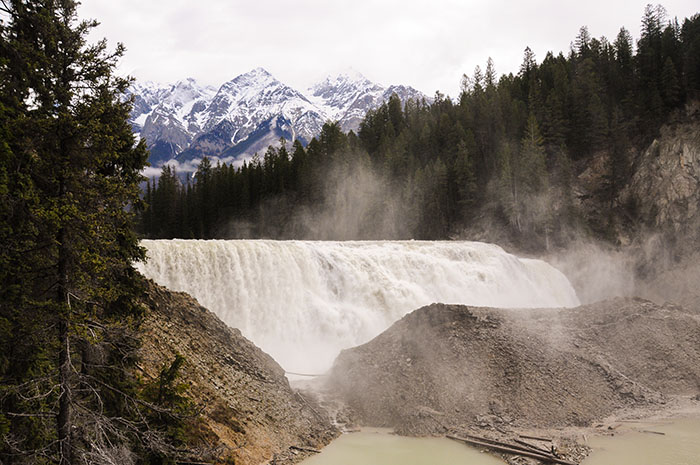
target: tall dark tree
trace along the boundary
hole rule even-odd
[[[148,153],[143,142],[136,144],[128,120],[131,104],[123,96],[130,82],[113,74],[123,46],[109,52],[105,40],[90,46],[85,40],[96,21],[77,21],[76,2],[69,0],[2,1],[1,11],[7,21],[0,25],[0,193],[3,197],[0,240],[3,244],[0,307],[0,330],[13,335],[8,341],[18,341],[0,365],[0,463],[58,463],[65,465],[98,461],[96,448],[106,445],[116,430],[107,416],[97,416],[110,410],[115,417],[128,417],[112,399],[113,389],[128,391],[128,377],[122,369],[130,358],[110,358],[109,351],[103,353],[112,370],[105,370],[82,349],[91,345],[105,351],[108,345],[122,343],[112,338],[111,325],[139,311],[134,299],[139,281],[131,263],[144,257],[132,228],[132,213],[140,207],[139,184]],[[27,342],[16,339],[24,334],[32,334]]]

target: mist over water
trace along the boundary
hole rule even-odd
[[[320,373],[328,369],[339,351],[368,341],[404,315],[423,305],[437,302],[502,307],[571,307],[580,304],[575,291],[563,274],[543,261],[519,258],[505,252],[498,246],[475,242],[372,241],[362,242],[276,241],[266,240],[143,240],[149,260],[136,266],[144,275],[173,290],[188,292],[230,326],[236,328],[273,357],[289,372]]]

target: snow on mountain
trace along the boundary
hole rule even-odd
[[[327,78],[322,82],[312,86],[309,90],[314,102],[326,112],[332,120],[339,121],[343,130],[357,130],[359,123],[364,116],[367,110],[381,104],[378,100],[385,90],[380,86],[373,83],[357,72],[350,72]]]
[[[204,125],[199,135],[204,137],[196,137],[190,149],[209,156],[207,152],[212,147],[210,133],[216,132],[218,142],[221,147],[227,145],[232,147],[244,142],[262,126],[281,119],[285,121],[284,128],[275,139],[283,136],[291,140],[298,139],[305,143],[320,132],[327,117],[302,94],[277,80],[263,68],[257,68],[223,84],[207,106]],[[203,146],[200,139],[206,142]]]
[[[134,85],[131,90],[134,96],[134,109],[132,113],[132,125],[139,136],[146,139],[151,150],[151,163],[155,165],[159,162],[168,160],[189,147],[195,134],[201,132],[202,118],[202,113],[217,90],[210,86],[201,86],[193,79],[189,78],[171,85],[163,86],[150,82]]]
[[[338,121],[344,131],[357,130],[367,111],[378,107],[384,102],[388,100],[393,93],[397,94],[401,101],[405,103],[408,99],[420,100],[428,97],[415,89],[405,86],[394,86],[384,87],[372,82],[356,71],[350,71],[327,78],[322,82],[309,88],[312,101],[325,111],[333,121]]]
[[[171,85],[161,85],[151,82],[137,83],[128,91],[135,97],[131,121],[135,133],[146,140],[151,151],[150,164],[157,166],[170,159],[186,162],[206,156],[233,159],[247,158],[284,138],[289,141],[298,140],[305,144],[318,134],[326,121],[338,121],[344,131],[357,130],[362,119],[368,110],[379,106],[395,92],[402,100],[426,98],[423,94],[412,88],[403,86],[384,87],[370,81],[359,73],[350,72],[331,77],[309,88],[309,97],[279,81],[263,68],[257,68],[225,83],[218,89],[198,84],[194,79],[187,79]]]

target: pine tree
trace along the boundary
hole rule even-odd
[[[521,78],[522,87],[521,88],[521,97],[525,100],[529,98],[530,94],[530,90],[534,83],[535,75],[537,66],[534,53],[528,45],[524,51],[523,61],[520,67],[518,76]]]
[[[201,161],[195,174],[195,193],[196,193],[199,218],[199,227],[201,232],[198,237],[211,238],[213,232],[215,220],[214,211],[213,179],[211,162],[209,158],[205,156]]]
[[[3,244],[1,281],[0,329],[18,336],[33,335],[6,353],[10,356],[0,364],[0,379],[4,392],[0,399],[0,461],[7,464],[47,462],[63,464],[107,460],[110,448],[98,451],[119,428],[109,417],[129,418],[123,403],[116,402],[109,386],[118,386],[121,393],[129,390],[128,364],[131,358],[110,358],[108,346],[124,343],[109,329],[139,312],[134,298],[140,285],[131,263],[144,257],[131,227],[133,212],[140,207],[139,185],[147,154],[144,142],[136,144],[128,120],[131,104],[123,97],[129,81],[113,74],[123,48],[108,52],[105,40],[88,46],[85,38],[95,22],[77,22],[76,1],[2,1],[2,12],[7,20],[0,28],[0,193],[3,197],[0,240]],[[92,347],[104,352],[113,370],[106,370],[93,362],[80,347]]]
[[[662,72],[662,98],[667,109],[671,109],[678,105],[680,98],[681,89],[676,68],[670,56],[666,58],[666,60]]]
[[[588,30],[587,26],[583,26],[579,29],[579,33],[576,38],[574,44],[578,57],[581,59],[588,57],[588,55],[591,49],[591,45],[592,39]]]
[[[696,14],[692,18],[686,19],[683,23],[681,30],[681,34],[683,65],[682,67],[685,73],[683,83],[686,90],[690,97],[697,98],[700,96],[700,14]]]
[[[174,168],[167,164],[162,167],[160,176],[158,179],[157,186],[152,189],[152,215],[155,226],[154,229],[154,237],[161,238],[172,238],[179,237],[177,213],[178,209],[178,200],[180,187],[180,183]]]
[[[638,52],[636,57],[639,79],[638,83],[639,87],[637,104],[642,109],[641,116],[641,128],[644,133],[648,133],[659,124],[663,113],[663,100],[661,95],[662,73],[663,65],[662,46],[663,23],[666,15],[665,10],[659,5],[654,6],[650,4],[646,6],[642,21],[641,37],[638,42]]]
[[[461,218],[468,218],[472,216],[472,210],[476,204],[477,183],[472,161],[466,143],[462,141],[458,146],[455,161],[455,180],[457,184],[458,194],[458,203],[461,208]]]
[[[497,80],[496,75],[495,66],[493,61],[491,57],[488,57],[485,75],[485,82],[487,89],[492,88],[495,86]]]
[[[530,192],[537,192],[543,190],[547,185],[547,174],[545,156],[543,144],[544,140],[541,135],[535,115],[531,113],[528,118],[525,132],[521,141],[521,150],[519,168],[524,184],[526,183]]]
[[[476,65],[474,72],[474,75],[472,80],[473,86],[473,91],[478,94],[483,91],[484,85],[484,76],[481,70],[480,66]]]
[[[523,61],[520,67],[520,71],[519,75],[524,78],[525,82],[529,80],[530,75],[536,67],[535,55],[532,51],[528,45],[524,51]]]

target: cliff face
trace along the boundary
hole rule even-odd
[[[657,229],[689,234],[691,239],[700,239],[696,226],[700,223],[700,102],[687,107],[685,119],[681,123],[671,124],[662,127],[660,135],[640,156],[637,161],[637,168],[632,177],[629,184],[621,194],[621,202],[634,200],[639,218],[644,224]]]
[[[157,377],[162,365],[171,363],[177,353],[185,357],[181,380],[190,386],[186,394],[203,409],[200,418],[200,439],[206,443],[199,445],[214,449],[217,463],[253,464],[268,463],[293,463],[302,457],[290,450],[290,446],[320,448],[337,435],[336,430],[314,406],[290,387],[283,370],[273,359],[240,334],[240,330],[228,327],[189,295],[170,291],[149,281],[144,303],[149,309],[142,327],[141,367],[147,377]]]
[[[697,395],[700,390],[700,315],[674,306],[660,306],[638,299],[617,299],[571,309],[507,310],[436,304],[414,311],[367,344],[341,352],[332,370],[328,383],[354,411],[362,425],[392,427],[405,434],[430,434],[476,426],[500,426],[548,428],[568,425],[585,426],[625,407],[658,406],[674,395]]]
[[[635,205],[639,222],[644,230],[653,233],[642,235],[643,239],[634,244],[642,250],[642,257],[638,261],[638,268],[642,273],[642,282],[638,287],[637,294],[659,301],[671,301],[700,310],[700,291],[696,288],[700,278],[700,178],[700,102],[687,105],[686,114],[681,121],[664,126],[659,137],[637,159],[637,168],[628,185],[621,193],[621,202]]]
[[[563,251],[553,251],[548,260],[563,271],[572,282],[583,301],[589,302],[615,295],[633,295],[647,298],[659,303],[672,302],[691,308],[700,309],[700,292],[697,285],[700,280],[700,102],[688,103],[683,112],[678,112],[661,128],[657,138],[641,151],[627,153],[630,172],[612,205],[596,193],[605,192],[611,169],[610,153],[604,150],[588,162],[573,184],[577,209],[590,229],[607,240],[601,244],[587,232],[577,233]]]
[[[616,217],[614,227],[618,242],[625,245],[635,241],[639,233],[660,232],[697,241],[700,237],[698,230],[700,223],[700,102],[691,102],[683,111],[679,111],[661,128],[657,137],[642,151],[631,150],[625,154],[629,167],[629,172],[613,203]],[[586,162],[584,168],[576,178],[573,186],[579,209],[587,223],[594,229],[610,223],[608,209],[610,200],[600,194],[606,191],[612,167],[612,152],[604,150]]]

